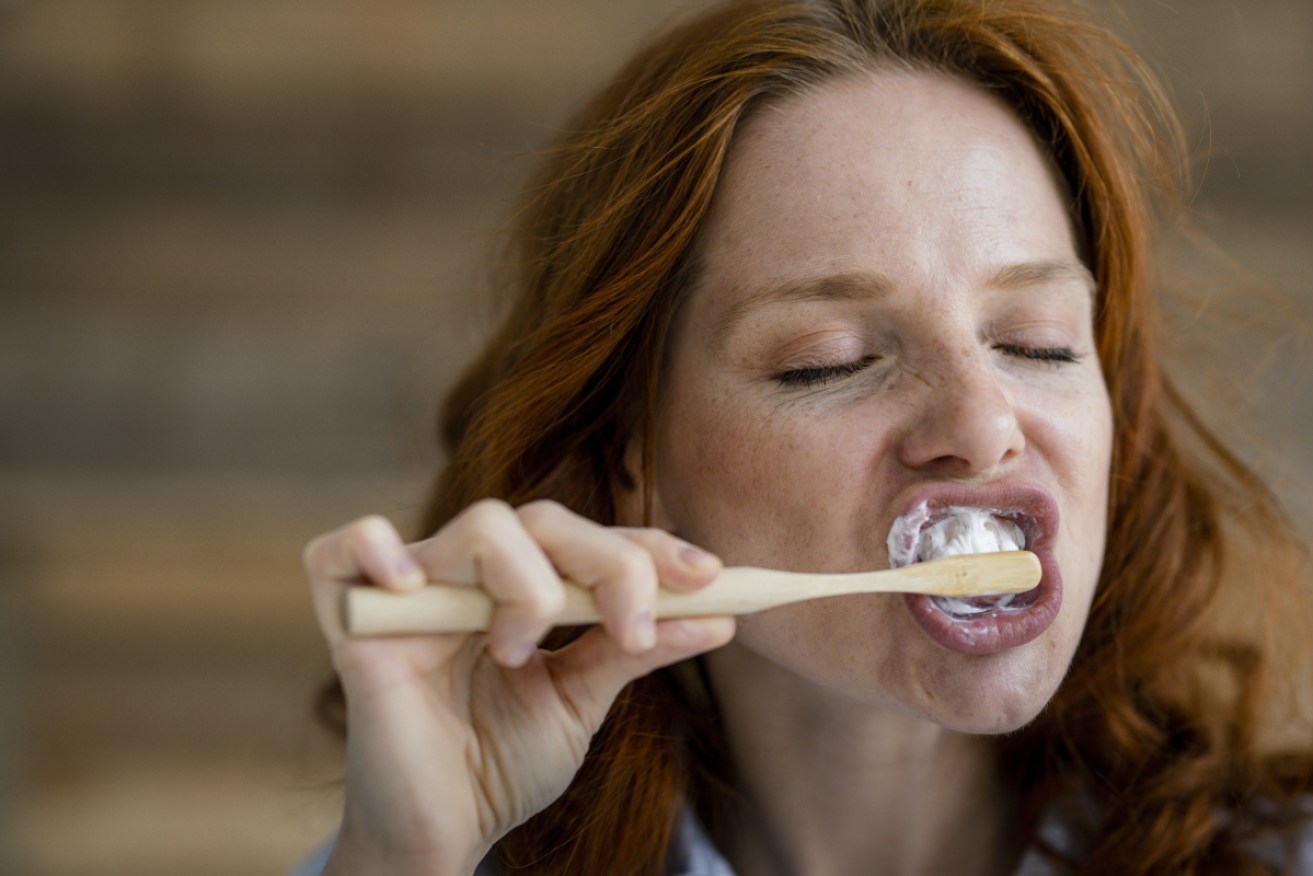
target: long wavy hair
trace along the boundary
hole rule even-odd
[[[499,497],[515,504],[547,496],[596,521],[614,523],[623,498],[648,484],[667,332],[696,271],[692,253],[738,123],[765,104],[862,71],[913,68],[961,76],[1001,96],[1028,126],[1066,180],[1079,247],[1097,281],[1096,344],[1113,403],[1115,427],[1107,547],[1089,622],[1067,679],[1034,723],[996,742],[1000,765],[1021,799],[1019,843],[1037,845],[1076,874],[1268,873],[1254,849],[1264,833],[1290,838],[1311,773],[1307,739],[1275,739],[1302,642],[1279,623],[1307,610],[1302,553],[1276,501],[1260,481],[1216,440],[1168,379],[1158,359],[1154,229],[1181,214],[1187,162],[1176,117],[1144,63],[1080,9],[1052,0],[744,0],[706,11],[648,46],[578,115],[544,157],[511,233],[514,267],[505,322],[447,398],[440,421],[447,462],[433,489],[422,526],[430,534],[476,498]],[[731,826],[738,796],[715,705],[696,660],[632,683],[617,701],[572,785],[558,801],[502,839],[497,850],[504,867],[540,873],[659,874],[682,807],[692,805],[715,837]],[[1044,845],[1038,814],[1059,800],[1079,800],[1080,860]],[[630,445],[643,449],[638,472],[625,467]]]

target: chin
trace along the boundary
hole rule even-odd
[[[1035,719],[1051,700],[1061,682],[1067,662],[1056,663],[1049,658],[1042,642],[1034,642],[1033,650],[1039,653],[1024,654],[1030,647],[1003,654],[953,660],[953,668],[944,667],[930,676],[918,680],[912,693],[913,709],[919,716],[956,732],[986,735],[1006,734],[1022,728]]]
[[[896,598],[841,597],[772,610],[741,618],[731,651],[739,655],[737,665],[786,680],[786,688],[799,684],[821,698],[812,702],[819,709],[826,700],[928,721],[954,731],[972,734],[1004,734],[1023,728],[1044,709],[1062,682],[1079,638],[1080,618],[1065,616],[1027,643],[987,654],[971,654],[943,646],[927,636]]]

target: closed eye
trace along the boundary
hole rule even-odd
[[[1007,355],[1028,360],[1058,365],[1076,363],[1081,359],[1071,347],[1036,347],[1005,343],[995,344],[995,348]]]
[[[772,376],[781,386],[806,388],[810,387],[823,386],[833,381],[842,379],[862,371],[878,360],[877,356],[868,356],[858,360],[834,365],[816,366],[785,370]]]

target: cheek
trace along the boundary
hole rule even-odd
[[[833,567],[838,557],[852,552],[844,548],[856,503],[860,503],[875,467],[871,441],[856,443],[840,424],[831,424],[781,408],[759,410],[728,394],[684,392],[674,396],[681,400],[663,412],[657,450],[657,498],[670,526],[682,536],[719,553],[727,563],[815,569]]]
[[[1035,430],[1044,437],[1045,453],[1063,497],[1058,557],[1064,573],[1068,604],[1073,611],[1078,605],[1083,610],[1092,598],[1100,574],[1106,538],[1112,437],[1112,419],[1109,401],[1101,384],[1080,397],[1080,402],[1054,410]]]
[[[1070,488],[1076,496],[1082,497],[1081,506],[1090,539],[1097,547],[1096,556],[1101,556],[1103,540],[1106,534],[1107,507],[1112,447],[1112,415],[1109,401],[1105,393],[1100,392],[1084,410],[1084,415],[1080,419],[1075,439],[1072,443],[1070,467],[1074,481]]]

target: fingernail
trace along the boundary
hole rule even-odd
[[[408,553],[402,553],[393,564],[393,570],[396,576],[404,583],[424,583],[424,573],[418,565]]]
[[[508,650],[508,665],[514,667],[520,667],[527,663],[537,647],[532,642],[522,642],[511,646]]]
[[[715,564],[717,560],[713,555],[701,549],[691,545],[684,545],[679,552],[679,559],[686,566],[693,569],[701,569]]]
[[[643,650],[648,650],[656,645],[656,634],[655,623],[651,610],[644,610],[634,617],[634,623],[636,644]]]

